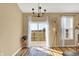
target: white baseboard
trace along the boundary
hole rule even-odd
[[[19,48],[14,54],[11,55],[14,56],[23,48]]]

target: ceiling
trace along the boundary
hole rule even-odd
[[[46,9],[48,13],[49,11],[49,13],[52,12],[68,12],[79,13],[79,3],[40,3],[40,7],[41,5],[42,9]],[[21,9],[23,13],[33,12],[32,11],[32,7],[33,9],[34,7],[37,12],[38,4],[36,3],[18,3],[19,8]]]

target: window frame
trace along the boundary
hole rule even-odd
[[[74,38],[74,16],[72,15],[61,15],[61,35],[63,40],[73,40]],[[73,27],[68,29],[72,29],[72,38],[68,37],[67,39],[65,36],[67,35],[64,33],[63,33],[62,33],[64,29],[64,27],[62,27],[62,17],[64,16],[68,17],[66,16],[71,17],[73,17],[72,23],[73,21]],[[63,36],[63,34],[64,35],[65,34],[64,38]],[[65,28],[65,30],[66,30],[66,29]],[[69,33],[69,35],[70,35],[70,34]]]

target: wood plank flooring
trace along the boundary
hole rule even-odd
[[[55,56],[62,56],[63,52],[66,51],[77,51],[75,50],[79,51],[79,48],[76,49],[75,47],[63,47],[65,48],[56,47],[58,48],[54,47],[56,48],[52,48],[48,49],[44,48],[43,49],[51,51],[49,53],[54,55]],[[23,48],[19,51],[20,52],[15,55],[17,56],[24,56],[27,52],[29,49],[30,48]],[[42,48],[42,47],[41,46],[41,48]]]
[[[24,56],[27,52],[29,49],[30,48],[25,48],[27,47],[23,48],[14,56]]]

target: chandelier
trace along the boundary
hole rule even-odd
[[[32,8],[32,12],[33,10],[32,15],[34,17],[42,17],[46,15],[46,9],[43,10],[43,12],[42,12],[42,8],[41,5],[40,7],[38,3],[38,12],[36,13],[34,8]]]

